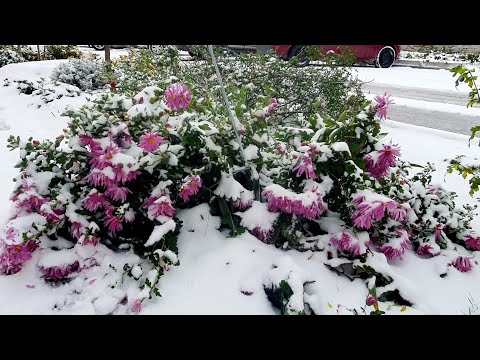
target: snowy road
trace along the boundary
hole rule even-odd
[[[369,68],[358,68],[359,78],[366,82],[362,88],[369,98],[386,92],[392,94],[395,104],[391,105],[389,113],[389,119],[410,124],[468,135],[471,133],[470,129],[480,123],[480,107],[466,109],[468,98],[468,88],[464,87],[455,88],[453,77],[445,70],[433,70],[406,68],[391,68],[386,70]],[[430,87],[423,86],[426,83],[430,83]]]

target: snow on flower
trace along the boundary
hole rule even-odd
[[[389,260],[401,259],[403,257],[405,249],[411,249],[411,243],[409,239],[409,236],[407,231],[403,229],[397,229],[396,233],[397,237],[393,237],[389,238],[386,244],[382,245],[378,250],[383,253]]]
[[[214,194],[229,200],[233,201],[236,208],[243,209],[250,207],[254,199],[254,195],[252,191],[248,190],[242,185],[230,174],[222,172],[222,177],[217,187],[214,192]]]
[[[156,133],[152,132],[147,132],[140,137],[140,140],[138,145],[143,149],[148,152],[151,152],[156,151],[164,139]]]
[[[297,166],[293,168],[293,171],[296,171],[298,176],[301,176],[302,174],[306,174],[305,175],[308,179],[315,178],[316,174],[315,173],[315,168],[310,157],[306,155],[304,155],[301,160],[299,164]]]
[[[133,300],[130,308],[133,313],[140,313],[142,308],[142,304],[141,300],[137,299],[136,299],[134,300]]]
[[[390,99],[391,95],[386,92],[385,92],[383,96],[377,96],[373,99],[377,102],[376,109],[376,111],[380,119],[385,119],[387,118],[387,114],[388,106],[394,102]]]
[[[356,227],[366,229],[370,229],[373,225],[374,221],[379,221],[383,218],[385,214],[389,214],[394,220],[402,222],[406,219],[406,209],[396,202],[382,195],[376,194],[369,190],[365,190],[361,192],[357,192],[352,201],[352,203],[356,205],[356,209],[352,215],[352,219]]]
[[[165,97],[166,103],[172,110],[179,109],[186,109],[191,101],[191,94],[187,86],[179,83],[176,83],[171,85],[166,89],[165,93]]]
[[[427,256],[431,257],[435,256],[439,254],[439,252],[435,252],[435,251],[431,244],[427,243],[420,245],[416,252],[418,256]]]
[[[400,156],[400,148],[396,145],[390,143],[389,145],[382,144],[383,148],[372,152],[364,156],[364,160],[365,166],[370,175],[377,179],[379,179],[383,177],[387,174],[390,167],[394,166],[396,161],[396,157]]]
[[[279,214],[268,211],[267,204],[256,201],[252,201],[252,205],[249,209],[244,212],[238,212],[234,214],[238,215],[241,219],[240,225],[246,228],[255,236],[263,242],[267,242],[270,238],[273,232],[273,228],[275,223],[279,216]]]
[[[55,266],[46,268],[44,267],[39,267],[40,272],[43,274],[44,278],[52,280],[58,280],[63,279],[67,277],[72,273],[78,270],[79,268],[79,263],[80,262],[76,261],[72,264],[66,264],[62,266]]]
[[[175,213],[175,209],[172,204],[170,199],[165,196],[161,196],[161,197],[155,200],[147,207],[148,209],[148,214],[149,218],[153,220],[160,216],[162,216],[173,217]]]
[[[339,250],[350,254],[358,257],[361,253],[365,251],[365,246],[361,246],[361,242],[346,231],[342,231],[341,233],[334,234],[330,239],[330,243]]]
[[[326,211],[326,206],[323,201],[321,193],[313,189],[309,189],[299,195],[276,184],[266,186],[262,194],[267,200],[268,210],[272,212],[281,212],[303,216],[308,219],[313,220]]]
[[[184,181],[180,188],[179,193],[179,197],[181,197],[184,201],[188,201],[190,197],[198,193],[199,189],[201,186],[201,181],[200,177],[196,175],[191,175],[193,176],[188,176]]]
[[[449,264],[451,265],[461,272],[469,272],[473,267],[473,265],[469,257],[463,256],[459,256],[451,263]]]

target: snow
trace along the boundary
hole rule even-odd
[[[430,69],[414,69],[407,67],[376,68],[368,67],[356,67],[357,77],[364,82],[373,82],[376,84],[392,85],[405,87],[429,89],[435,89],[441,91],[457,91],[452,73],[445,69],[432,70]],[[471,91],[466,84],[462,83],[458,86],[458,91],[465,92]]]
[[[178,240],[178,258],[180,265],[169,269],[160,279],[159,288],[163,297],[144,301],[140,314],[279,314],[266,297],[264,286],[286,280],[294,291],[288,307],[295,311],[302,311],[304,301],[318,314],[351,314],[350,309],[364,306],[368,288],[362,280],[351,281],[329,270],[324,264],[339,265],[338,261],[328,260],[324,252],[282,250],[263,243],[247,232],[235,238],[230,238],[227,231],[219,231],[221,222],[219,217],[211,215],[207,203],[194,208],[177,212],[177,216],[184,224]],[[115,253],[103,246],[68,249],[68,242],[56,241],[60,251],[36,251],[21,272],[10,276],[0,276],[0,314],[123,314],[128,313],[128,306],[138,294],[138,289],[127,285],[134,279],[121,276],[123,264],[128,263],[132,268],[132,276],[137,277],[150,269],[141,269],[141,259],[130,252]],[[400,290],[402,296],[415,304],[404,311],[398,306],[382,302],[380,309],[390,314],[460,314],[469,312],[470,300],[480,304],[480,269],[477,265],[470,273],[462,273],[447,264],[452,260],[450,254],[423,260],[410,251],[405,251],[404,260],[389,264],[383,254],[375,253],[367,258],[367,264],[392,277],[394,286]],[[68,120],[60,116],[67,105],[78,107],[87,99],[85,94],[72,98],[62,98],[37,108],[31,96],[20,94],[14,86],[0,87],[0,156],[3,161],[0,191],[0,220],[2,224],[7,224],[11,209],[9,198],[14,186],[12,179],[17,175],[18,150],[11,152],[6,148],[7,138],[11,134],[38,139],[54,138],[61,133]],[[457,204],[477,203],[469,194],[468,182],[457,174],[446,174],[447,163],[442,160],[463,154],[470,161],[480,153],[477,146],[468,147],[468,136],[414,126],[387,120],[382,122],[382,130],[389,133],[385,139],[401,145],[403,159],[419,164],[434,163],[437,170],[432,174],[434,182],[458,193]],[[429,70],[392,67],[388,69],[358,68],[360,76],[380,83],[456,91],[450,74],[444,70]],[[69,283],[56,287],[46,283],[37,270],[37,266],[56,266],[90,257],[101,260],[101,264],[79,272],[77,278]],[[8,65],[0,69],[0,85],[5,77],[33,80],[48,76],[52,69],[63,60]],[[242,214],[242,226],[264,225],[264,221],[275,221],[260,215],[265,209],[265,205],[254,201],[252,207]],[[176,227],[172,219],[155,228],[147,244],[151,246]],[[319,225],[330,232],[340,232],[344,224],[334,213],[327,212],[328,222],[324,216]],[[227,186],[217,195],[241,198],[240,194],[243,189],[238,186],[234,195]],[[119,281],[126,281],[126,291],[111,288]],[[31,216],[17,221],[39,222],[43,217]],[[478,215],[471,224],[480,233],[480,220]],[[176,254],[164,252],[164,257],[176,262]],[[333,185],[333,180],[324,180],[325,189]],[[365,233],[356,233],[356,237],[362,242],[365,238]],[[334,149],[341,152],[346,147],[340,143]],[[474,252],[475,260],[480,261],[480,252]],[[234,181],[233,177],[222,177],[222,181]],[[168,185],[161,182],[155,192]],[[439,277],[444,272],[449,273],[446,278]],[[112,272],[110,266],[117,268],[118,272]],[[46,175],[45,184],[50,180],[50,175]],[[303,286],[306,281],[314,283]],[[404,100],[395,99],[397,104]]]
[[[250,230],[259,227],[260,229],[268,231],[272,228],[272,225],[276,220],[280,214],[276,213],[269,212],[267,208],[267,204],[256,201],[254,201],[251,208],[246,211],[242,213],[235,213],[242,218],[241,225],[245,227]]]
[[[162,239],[164,235],[165,235],[169,232],[175,230],[176,224],[173,220],[168,220],[168,221],[161,225],[155,227],[146,243],[145,242],[145,246],[151,246],[153,245]]]

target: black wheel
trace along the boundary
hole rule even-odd
[[[162,50],[163,46],[164,45],[148,45],[148,49],[153,52],[155,53],[159,53]]]
[[[375,60],[375,67],[380,68],[388,68],[392,66],[395,60],[396,55],[395,51],[392,47],[388,46],[385,46],[379,51]]]
[[[91,45],[95,50],[102,51],[105,49],[105,45]]]
[[[296,45],[292,46],[287,57],[287,61],[293,58],[297,58],[298,60],[298,65],[301,66],[305,66],[309,64],[309,60],[305,52],[306,45]]]

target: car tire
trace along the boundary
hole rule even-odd
[[[163,45],[148,45],[148,49],[154,53],[159,53],[162,48],[163,48]]]
[[[306,47],[306,45],[293,45],[290,50],[286,59],[286,60],[290,60],[296,57],[297,57],[299,62],[298,65],[301,66],[307,66],[309,63],[309,59],[305,56],[304,51]]]
[[[388,68],[392,66],[395,61],[396,55],[395,49],[390,46],[384,46],[378,53],[375,59],[375,67],[380,68]]]
[[[103,51],[105,49],[105,45],[91,45],[92,48],[98,51]]]

